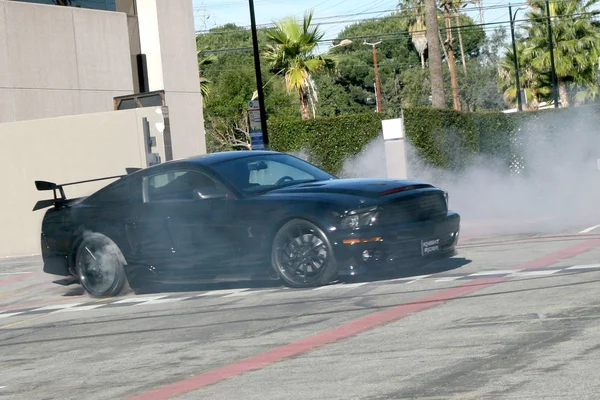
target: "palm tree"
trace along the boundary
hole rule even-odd
[[[207,56],[202,56],[202,51],[198,51],[198,63],[200,75],[199,79],[200,81],[200,88],[201,94],[203,98],[203,106],[205,106],[205,102],[210,93],[211,88],[210,87],[211,81],[210,81],[202,75],[202,67],[211,64],[216,60],[215,56],[211,54]]]
[[[425,15],[426,35],[428,46],[428,56],[432,98],[432,106],[435,108],[445,108],[444,88],[442,62],[440,34],[437,16],[437,4],[436,0],[423,0],[425,5]]]
[[[333,69],[336,64],[334,58],[325,54],[315,55],[314,50],[324,35],[319,30],[318,26],[311,26],[313,12],[309,11],[305,15],[302,24],[292,16],[275,23],[275,27],[265,30],[269,41],[263,54],[272,69],[278,73],[285,73],[285,80],[288,91],[297,93],[300,99],[301,114],[304,120],[310,119],[309,105],[311,106],[313,118],[316,114],[316,103],[318,99],[318,93],[312,75],[323,69]]]
[[[549,74],[544,74],[534,70],[531,66],[531,59],[528,59],[525,53],[524,43],[520,41],[516,43],[519,66],[520,83],[521,89],[525,95],[524,109],[528,111],[537,110],[541,101],[547,98],[550,93],[549,80]],[[516,107],[517,103],[517,98],[516,77],[514,65],[514,54],[511,46],[505,45],[506,56],[501,60],[498,70],[499,72],[499,89],[503,91],[504,102],[511,107]]]
[[[402,1],[397,5],[406,15],[408,29],[412,42],[420,56],[422,69],[425,69],[425,57],[424,53],[427,48],[427,44],[426,27],[424,19],[425,5],[423,0],[408,0],[406,1]]]
[[[576,90],[575,97],[579,99],[586,97],[585,93],[593,93],[595,89],[589,89],[594,82],[589,80],[593,75],[588,72],[593,69],[600,54],[600,30],[592,18],[599,11],[591,11],[597,4],[599,0],[566,0],[558,2],[551,2],[550,11],[553,32],[554,58],[556,74],[559,88],[560,102],[563,107],[569,107],[570,100],[567,84],[574,84],[582,90]],[[529,0],[532,10],[527,16],[531,21],[525,27],[528,33],[528,37],[525,41],[525,55],[531,58],[531,66],[540,71],[550,71],[551,63],[548,42],[548,33],[545,5],[544,0]]]

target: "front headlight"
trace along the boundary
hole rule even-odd
[[[349,212],[340,218],[340,225],[342,229],[356,229],[367,226],[372,226],[376,222],[377,218],[378,210],[375,208],[368,209],[364,209],[354,210]]]

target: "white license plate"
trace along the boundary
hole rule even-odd
[[[422,241],[421,244],[422,256],[427,256],[436,253],[440,251],[440,244],[439,246],[440,241],[439,239],[435,239],[435,240]]]

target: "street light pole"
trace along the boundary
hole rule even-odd
[[[261,73],[260,56],[258,44],[256,21],[255,19],[254,2],[253,0],[249,0],[249,4],[251,24],[251,30],[253,46],[254,59],[257,89],[258,95],[260,119],[261,119],[261,128],[265,149],[269,149],[269,141],[268,136],[266,114],[264,96],[262,78]]]
[[[520,112],[523,110],[522,103],[520,83],[519,71],[517,51],[515,38],[514,25],[514,20],[519,9],[516,10],[513,17],[512,11],[512,7],[509,3],[509,12],[511,33],[513,52],[516,81],[517,100],[518,110]]]
[[[381,86],[379,74],[378,67],[377,55],[376,46],[382,42],[372,43],[368,43],[365,41],[364,45],[368,45],[372,46],[373,51],[373,55],[375,74],[375,83],[376,95],[377,105],[376,110],[378,113],[382,112]]]
[[[554,107],[558,108],[559,104],[557,84],[557,79],[555,67],[553,39],[551,17],[550,12],[549,1],[547,0],[545,1],[548,21],[548,35],[550,56],[551,66],[551,74],[553,86],[553,91]]]

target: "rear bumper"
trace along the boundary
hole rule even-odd
[[[456,246],[458,239],[460,227],[460,216],[456,213],[450,212],[444,217],[439,219],[402,225],[363,229],[353,232],[343,231],[333,232],[329,234],[339,268],[339,275],[352,276],[370,272],[397,271],[414,262],[425,262],[453,256],[456,252]]]
[[[67,276],[71,275],[69,269],[69,265],[67,256],[53,252],[51,248],[45,235],[42,233],[40,238],[41,240],[41,250],[43,265],[43,272],[52,275]]]

